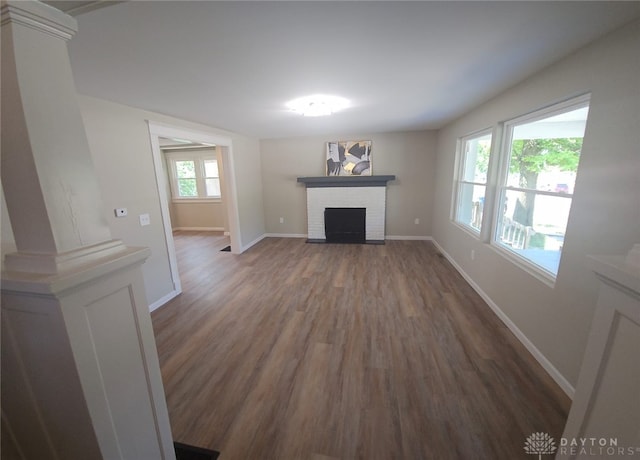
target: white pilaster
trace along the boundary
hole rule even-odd
[[[57,269],[56,256],[87,246],[98,245],[111,239],[109,227],[104,215],[99,187],[78,105],[67,49],[66,42],[76,32],[76,20],[51,7],[36,1],[3,2],[1,9],[2,37],[2,182],[18,253],[6,261],[8,269],[51,272]],[[26,260],[18,262],[24,254]]]
[[[154,339],[140,266],[150,254],[147,248],[128,248],[121,241],[113,240],[103,210],[98,183],[77,101],[66,44],[76,31],[76,20],[37,1],[3,1],[1,5],[2,49],[2,184],[18,252],[6,256],[2,277],[2,419],[24,459],[151,459],[176,460]]]

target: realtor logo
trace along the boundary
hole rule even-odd
[[[557,448],[554,439],[547,433],[539,432],[537,433],[532,433],[526,440],[524,447],[524,449],[527,454],[538,455],[538,459],[542,460],[542,455],[550,455],[554,454]]]

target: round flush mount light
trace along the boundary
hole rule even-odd
[[[346,108],[349,105],[348,100],[337,96],[323,95],[312,95],[294,99],[286,104],[289,109],[304,116],[311,117],[326,116]]]

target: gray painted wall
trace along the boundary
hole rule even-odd
[[[636,243],[640,242],[640,89],[638,82],[640,71],[640,22],[636,21],[555,64],[467,114],[439,131],[437,153],[437,175],[433,235],[438,243],[543,354],[572,386],[576,383],[597,298],[598,284],[587,264],[587,254],[624,254]],[[555,286],[551,287],[541,282],[451,222],[450,215],[457,138],[474,131],[496,125],[501,122],[584,92],[592,92],[591,105],[562,259]],[[470,251],[475,249],[475,260],[471,260]]]
[[[113,238],[118,239],[131,246],[145,246],[151,248],[151,255],[143,266],[147,299],[150,305],[169,294],[173,288],[161,214],[147,120],[158,122],[177,127],[227,136],[232,139],[232,156],[236,173],[235,177],[240,227],[240,246],[244,248],[265,234],[262,193],[262,181],[258,141],[221,130],[87,96],[79,96],[79,104],[100,186],[106,215]],[[2,254],[16,250],[3,196],[1,226]],[[139,225],[138,215],[149,213],[151,225],[143,227]],[[128,217],[115,218],[113,209],[127,207]]]
[[[240,220],[240,229],[242,244],[263,234],[261,186],[260,171],[260,160],[257,141],[212,128],[90,97],[80,96],[79,100],[86,131],[101,187],[107,215],[113,236],[132,246],[146,246],[151,248],[151,256],[143,266],[147,298],[150,304],[167,295],[172,289],[167,249],[165,242],[148,128],[146,119],[178,127],[228,136],[232,139],[234,160],[238,172],[236,182]],[[125,218],[114,218],[113,209],[118,207],[127,207],[129,216]],[[139,226],[138,214],[150,213],[151,225],[144,227]],[[258,213],[259,218],[248,217]]]
[[[307,235],[306,208],[306,193],[304,185],[296,183],[296,178],[302,176],[325,176],[326,161],[325,142],[339,140],[372,140],[372,170],[374,175],[396,174],[396,180],[388,184],[387,195],[386,234],[392,236],[409,236],[420,237],[431,236],[431,221],[435,184],[435,132],[431,131],[396,132],[307,137],[267,140],[261,140],[260,145],[262,160],[263,190],[267,233]],[[278,221],[281,216],[285,219],[283,225]],[[417,226],[414,222],[415,217],[421,221]]]

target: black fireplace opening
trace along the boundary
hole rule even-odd
[[[356,243],[364,244],[366,241],[366,208],[325,208],[324,215],[325,231],[326,243]]]

